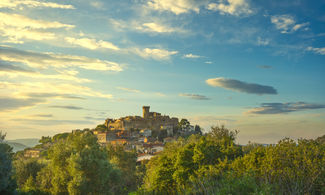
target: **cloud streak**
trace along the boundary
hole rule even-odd
[[[19,66],[17,66],[7,63],[3,61],[0,61],[0,71],[7,72],[15,72],[32,73],[33,71],[25,69]]]
[[[80,38],[66,37],[65,40],[67,42],[70,44],[83,47],[89,49],[93,50],[100,49],[106,49],[117,50],[115,51],[120,50],[120,48],[113,44],[113,43],[101,40],[97,41],[96,39],[84,38]]]
[[[198,55],[197,55],[190,53],[188,54],[186,54],[182,57],[187,58],[194,59],[203,57]]]
[[[248,114],[280,114],[294,112],[308,110],[320,109],[325,108],[325,105],[323,104],[314,104],[302,102],[291,102],[287,103],[262,103],[260,107],[257,107],[250,110],[245,113]]]
[[[324,55],[325,55],[325,47],[321,48],[307,47],[306,51],[307,49],[307,51],[311,51],[317,54]]]
[[[181,93],[182,94],[178,94],[180,95],[178,96],[185,97],[196,100],[209,100],[211,99],[203,95],[195,94]]]
[[[49,53],[41,53],[29,51],[20,50],[9,47],[0,46],[0,60],[12,62],[16,62],[23,63],[31,67],[36,68],[40,68],[45,69],[49,67],[62,68],[72,67],[76,67],[89,70],[112,71],[118,72],[123,70],[121,66],[117,63],[109,61],[96,59],[92,58],[88,58],[83,56],[79,56],[59,54]]]
[[[29,7],[33,8],[42,7],[54,8],[67,9],[75,9],[74,6],[71,5],[61,4],[50,2],[44,2],[33,0],[24,1],[22,0],[19,1],[15,0],[1,0],[0,3],[0,8],[6,8],[15,9],[25,7]]]
[[[118,89],[129,92],[135,93],[139,93],[142,91],[135,89],[128,88],[122,87],[115,87]]]
[[[1,13],[0,11],[0,36],[6,37],[8,38],[7,42],[19,43],[23,43],[23,39],[36,40],[38,41],[45,40],[55,39],[55,33],[47,31],[45,30],[56,29],[69,29],[74,28],[74,25],[66,24],[55,21],[54,22],[50,21],[38,20],[32,19],[22,15],[17,14]]]
[[[216,78],[207,79],[206,82],[209,85],[213,87],[219,87],[234,91],[247,93],[252,94],[264,95],[265,94],[277,94],[277,90],[270,86],[260,85],[261,84],[248,83],[241,81],[233,79],[229,79],[221,77],[218,77]]]
[[[171,56],[176,54],[179,52],[177,51],[170,51],[163,49],[153,48],[155,49],[147,48],[141,50],[137,48],[133,50],[135,51],[134,52],[141,57],[146,59],[151,58],[155,60],[166,60],[170,59]]]
[[[241,15],[245,15],[252,14],[253,12],[250,7],[250,6],[246,0],[221,0],[216,3],[216,2],[211,3],[211,1],[209,0],[202,0],[198,1],[188,0],[166,0],[162,1],[158,0],[152,0],[148,1],[147,6],[151,9],[159,11],[168,11],[173,13],[177,15],[186,13],[193,12],[199,13],[202,8],[213,11],[217,11],[222,15],[226,14],[238,16]]]
[[[34,106],[41,103],[44,103],[45,101],[44,99],[32,98],[20,98],[4,97],[0,97],[0,112],[6,111],[10,111],[17,110],[23,108],[33,107]]]
[[[73,110],[80,110],[84,109],[84,108],[76,106],[68,105],[61,106],[59,105],[52,105],[54,106],[49,106],[47,107],[54,108],[66,109]]]

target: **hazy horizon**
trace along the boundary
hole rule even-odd
[[[324,1],[290,0],[274,1],[229,0],[215,1],[209,0],[195,1],[191,0],[105,1],[72,0],[68,1],[23,1],[1,0],[0,8],[0,130],[7,133],[6,139],[37,138],[78,129],[93,128],[104,122],[106,118],[116,118],[132,115],[142,116],[142,105],[151,106],[151,110],[173,117],[188,119],[193,125],[197,124],[207,130],[213,125],[225,125],[228,129],[239,129],[238,143],[245,144],[249,141],[268,144],[275,143],[284,137],[297,138],[315,138],[325,134],[325,22]]]

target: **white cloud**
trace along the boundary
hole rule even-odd
[[[70,29],[74,27],[74,25],[66,24],[61,23],[56,21],[52,22],[41,20],[35,20],[22,15],[4,13],[0,13],[0,36],[6,37],[8,38],[7,42],[23,43],[22,39],[38,40],[42,40],[55,39],[55,33],[44,31],[51,29],[58,29],[62,28],[66,29]]]
[[[46,94],[50,93],[53,94],[64,95],[68,94],[70,95],[95,97],[106,98],[110,99],[114,97],[110,94],[107,94],[92,90],[91,88],[80,85],[74,84],[63,83],[53,82],[26,82],[20,83],[4,82],[0,82],[0,90],[6,91],[6,95],[19,98],[25,98],[30,96],[27,94],[42,94],[42,93]]]
[[[103,2],[99,1],[92,1],[91,0],[90,5],[95,8],[100,10],[104,9],[104,5]]]
[[[74,6],[70,5],[61,4],[50,2],[44,2],[33,0],[1,0],[0,3],[0,8],[7,8],[14,9],[18,8],[22,10],[23,6],[35,8],[36,7],[46,7],[51,8],[70,9],[75,9]]]
[[[295,27],[294,25],[292,29],[293,31],[297,31],[297,30],[309,25],[309,24],[307,21],[306,23],[298,24],[296,24]],[[307,27],[307,29],[308,29],[308,28]]]
[[[115,87],[118,89],[125,91],[136,93],[140,93],[142,91],[138,90],[129,88],[121,87]]]
[[[162,11],[168,11],[172,12],[177,15],[179,14],[186,13],[193,11],[197,13],[199,13],[200,9],[200,7],[208,3],[210,1],[206,0],[202,0],[198,1],[192,0],[163,0],[165,1],[157,0],[152,0],[147,3],[147,4],[150,8],[155,10]]]
[[[325,47],[323,48],[317,48],[311,47],[307,47],[308,52],[309,51],[313,51],[313,52],[321,55],[325,55]]]
[[[113,43],[101,40],[98,41],[94,39],[84,38],[79,38],[79,39],[71,37],[67,37],[66,36],[65,41],[73,45],[77,45],[85,48],[93,50],[98,49],[105,49],[120,50],[118,49],[120,48],[115,45]]]
[[[260,37],[258,37],[257,40],[257,45],[261,45],[265,46],[269,44],[270,42],[270,40],[268,39],[263,39]]]
[[[223,0],[225,1],[221,1],[218,3],[212,3],[208,4],[207,9],[210,10],[215,11],[219,11],[221,15],[222,14],[228,14],[237,16],[242,15],[248,15],[253,13],[253,11],[251,10],[249,5],[247,1],[245,0]]]
[[[190,54],[186,54],[182,57],[187,58],[198,58],[202,57],[202,56],[191,54],[193,53],[188,53]]]
[[[116,30],[123,30],[125,29],[133,31],[138,31],[148,33],[171,34],[169,33],[188,33],[189,31],[184,29],[180,27],[173,27],[169,25],[165,24],[160,21],[144,22],[136,20],[127,21],[112,19],[108,21],[114,26]]]
[[[238,16],[244,14],[250,14],[254,12],[251,10],[247,0],[221,0],[217,3],[213,2],[212,4],[210,0],[202,0],[198,1],[192,0],[163,0],[165,1],[157,0],[152,0],[147,3],[147,4],[149,8],[160,11],[169,11],[177,15],[185,13],[188,13],[192,11],[199,13],[201,8],[201,7],[214,11],[219,11],[221,15],[222,14],[228,14]]]
[[[88,58],[83,56],[78,56],[61,54],[49,53],[40,53],[28,51],[18,50],[13,48],[7,47],[0,47],[0,59],[4,61],[14,62],[18,62],[23,63],[31,67],[45,69],[49,67],[61,68],[72,67],[76,67],[89,70],[112,71],[118,72],[123,70],[121,66],[117,63],[109,61],[96,59],[92,58]]]
[[[275,25],[278,30],[281,30],[281,33],[288,33],[296,31],[310,24],[308,22],[306,23],[296,24],[296,22],[293,16],[287,15],[274,15],[276,16],[271,16],[271,22]]]
[[[134,48],[134,52],[140,56],[144,58],[151,58],[157,60],[167,60],[171,58],[169,57],[178,53],[178,51],[170,51],[163,49],[159,49],[155,48],[155,49],[146,48],[141,50],[136,48],[135,50]]]
[[[185,97],[196,100],[209,100],[211,99],[203,95],[195,94],[181,93],[180,92],[179,96],[184,97]]]
[[[140,26],[137,26],[136,29],[144,32],[148,32],[163,33],[186,33],[186,30],[179,28],[171,27],[163,24],[159,24],[154,22],[149,22],[151,23],[144,23]]]
[[[212,64],[214,62],[208,61],[204,62],[207,64]]]
[[[59,74],[43,74],[39,72],[35,72],[31,71],[30,72],[24,71],[6,71],[0,70],[0,76],[4,78],[4,77],[13,78],[17,78],[22,79],[22,77],[25,77],[35,79],[42,79],[46,80],[51,79],[58,80],[71,81],[79,83],[90,82],[91,82],[91,80],[82,78],[79,78],[74,75],[68,74],[63,74],[65,73]]]

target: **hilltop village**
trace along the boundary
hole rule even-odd
[[[98,137],[98,142],[102,145],[110,144],[115,145],[121,145],[125,146],[125,149],[130,150],[135,149],[139,155],[139,160],[149,158],[157,153],[161,152],[163,149],[165,144],[174,140],[180,136],[185,137],[197,133],[201,133],[200,127],[191,125],[187,119],[183,119],[179,121],[179,119],[175,117],[171,117],[157,112],[150,112],[150,106],[142,106],[142,116],[128,116],[117,119],[106,119],[104,125],[98,125],[92,132]]]
[[[104,124],[100,124],[95,128],[90,130],[93,134],[97,136],[98,143],[103,146],[110,144],[113,145],[121,145],[127,150],[136,150],[138,155],[138,161],[146,160],[157,154],[163,150],[166,143],[176,140],[179,137],[187,137],[193,134],[201,134],[201,128],[197,125],[193,126],[187,119],[179,119],[175,117],[171,117],[157,112],[150,112],[150,106],[142,106],[142,116],[128,116],[117,119],[113,119],[109,118],[105,120]],[[24,156],[28,158],[37,158],[41,153],[41,149],[37,148],[30,149],[25,149]],[[82,130],[73,130],[72,133],[74,133]]]

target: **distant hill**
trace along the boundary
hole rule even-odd
[[[15,152],[23,150],[26,148],[29,148],[27,146],[19,143],[13,142],[7,142],[7,144],[11,146],[13,148],[13,152]]]
[[[28,139],[19,139],[11,140],[7,140],[7,142],[12,148],[13,146],[13,151],[15,152],[17,151],[24,150],[24,149],[29,147],[33,147],[39,143],[39,139],[34,138],[30,138]]]

